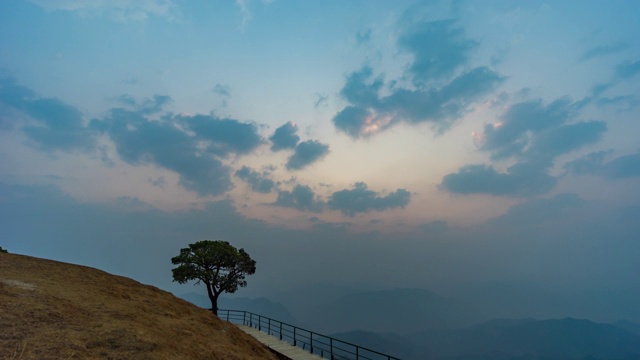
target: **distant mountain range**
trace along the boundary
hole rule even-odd
[[[529,359],[543,359],[547,360],[558,359],[640,359],[640,335],[610,324],[603,324],[585,320],[567,319],[539,320],[528,319],[518,320],[494,320],[464,329],[430,330],[403,337],[392,335],[376,334],[360,331],[331,335],[337,338],[369,348],[398,356],[406,360],[435,359],[461,360],[466,359],[498,359],[502,360]]]
[[[640,360],[640,324],[625,320],[610,324],[572,318],[541,320],[530,318],[514,320],[494,320],[479,322],[488,313],[457,300],[443,297],[425,289],[401,289],[349,292],[342,288],[330,287],[324,293],[321,287],[307,292],[291,292],[281,296],[283,302],[301,298],[307,306],[298,305],[295,317],[280,303],[265,299],[221,298],[219,307],[249,311],[384,353],[406,360],[431,359],[461,360],[466,359],[486,359],[513,360],[543,359],[548,360],[571,359],[590,360],[601,359]],[[211,304],[206,296],[192,293],[181,297],[207,309]]]
[[[359,330],[364,330],[376,332],[392,332],[400,334],[408,334],[428,329],[436,329],[457,327],[469,325],[472,311],[468,308],[454,300],[444,298],[430,291],[422,289],[394,289],[381,291],[369,291],[345,295],[319,307],[313,311],[315,318],[309,321],[333,332],[341,332]]]

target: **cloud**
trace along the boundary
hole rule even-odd
[[[630,62],[618,65],[615,69],[616,77],[623,79],[629,79],[633,77],[640,72],[640,60],[639,60],[632,63]]]
[[[268,173],[260,173],[244,165],[243,167],[235,172],[235,175],[249,184],[252,190],[257,192],[264,193],[268,193],[272,192],[275,187],[275,182],[267,177]]]
[[[256,126],[230,119],[220,119],[211,115],[179,116],[166,116],[161,120],[150,120],[146,118],[146,111],[131,111],[123,109],[112,109],[106,118],[93,120],[90,125],[92,129],[106,134],[114,143],[118,154],[122,160],[132,165],[145,164],[153,164],[180,174],[180,185],[201,195],[218,195],[232,189],[231,168],[219,160],[231,154],[247,154],[262,143]]]
[[[57,99],[39,97],[30,89],[15,84],[12,80],[2,79],[0,83],[0,102],[26,115],[14,121],[40,151],[86,151],[96,150],[95,138],[99,135],[105,135],[114,143],[116,152],[122,160],[132,165],[152,164],[180,174],[180,185],[201,195],[218,195],[232,188],[231,175],[232,169],[220,160],[233,154],[238,155],[247,154],[263,143],[256,125],[229,119],[221,119],[211,115],[200,115],[190,116],[165,114],[159,120],[148,117],[163,111],[163,107],[172,101],[169,96],[155,95],[150,99],[139,101],[128,95],[122,95],[116,99],[130,109],[118,108],[111,109],[106,117],[92,120],[86,125],[81,112],[75,108]],[[111,161],[105,152],[102,157],[107,161]]]
[[[410,202],[411,195],[406,189],[399,189],[385,196],[380,196],[375,192],[368,189],[366,183],[360,182],[355,184],[353,189],[334,192],[328,200],[327,205],[333,210],[340,210],[344,215],[353,216],[357,213],[366,213],[372,211],[381,211],[398,207],[402,208]]]
[[[604,151],[594,152],[584,155],[572,161],[567,162],[563,165],[563,169],[569,173],[579,175],[594,174],[598,173],[601,169],[607,157],[609,157],[613,152],[613,150]]]
[[[25,122],[21,129],[29,139],[33,141],[36,147],[45,152],[56,150],[69,151],[89,151],[95,147],[95,140],[93,134],[86,129],[81,112],[74,107],[58,99],[52,98],[42,98],[26,87],[18,85],[11,79],[0,79],[0,103],[9,106],[26,115],[34,121],[15,120],[12,122]]]
[[[211,115],[196,115],[194,116],[179,116],[176,120],[187,125],[189,129],[195,132],[197,138],[207,142],[207,151],[218,156],[225,156],[231,153],[245,154],[250,152],[263,143],[262,139],[258,132],[257,126],[249,123],[243,123],[233,119],[221,119]]]
[[[609,161],[605,161],[614,153],[612,149],[607,151],[592,152],[572,161],[566,163],[563,167],[566,172],[576,175],[594,175],[606,178],[615,179],[634,177],[640,177],[640,153],[631,154],[618,157]]]
[[[332,120],[336,128],[353,138],[357,138],[371,136],[400,123],[408,123],[415,124],[428,122],[433,124],[441,132],[449,128],[452,123],[466,112],[470,104],[489,92],[505,79],[497,73],[485,67],[479,67],[463,73],[453,79],[442,87],[436,88],[410,90],[401,88],[393,89],[389,95],[380,97],[379,92],[383,86],[383,81],[379,78],[371,80],[372,72],[370,68],[365,67],[359,71],[353,73],[347,77],[347,81],[341,92],[341,96],[351,104],[336,114]]]
[[[369,28],[368,29],[360,31],[356,33],[356,43],[360,45],[362,45],[370,42],[372,37],[372,30],[373,29]]]
[[[340,94],[349,104],[335,115],[332,121],[337,130],[343,132],[353,138],[358,138],[371,136],[400,123],[431,123],[438,132],[446,131],[453,122],[465,114],[473,103],[497,87],[506,78],[485,66],[469,67],[471,51],[477,47],[477,43],[467,38],[461,28],[455,26],[455,22],[451,20],[444,21],[424,21],[412,22],[408,25],[401,24],[402,29],[397,42],[398,47],[413,57],[402,80],[407,79],[413,86],[402,87],[397,85],[403,83],[394,80],[386,84],[382,76],[374,76],[373,69],[369,66],[364,66],[359,70],[348,75]]]
[[[301,138],[297,135],[298,129],[296,123],[288,122],[275,130],[273,135],[268,139],[272,142],[271,151],[278,151],[284,149],[291,149],[295,148]]]
[[[212,90],[215,93],[221,96],[226,97],[230,97],[230,89],[228,85],[219,84],[215,84]]]
[[[117,101],[124,105],[128,108],[139,112],[148,115],[158,113],[162,111],[163,107],[173,102],[173,100],[170,96],[164,95],[154,95],[152,99],[144,99],[141,103],[132,96],[128,94],[122,94],[116,98]]]
[[[518,103],[510,106],[501,117],[499,123],[486,125],[484,129],[484,142],[481,149],[491,153],[493,159],[502,159],[522,155],[530,144],[533,136],[547,129],[551,129],[566,123],[571,115],[570,103],[568,99],[559,99],[546,106],[539,100]]]
[[[443,177],[440,188],[452,193],[463,194],[486,194],[500,196],[526,196],[543,194],[551,190],[555,185],[557,181],[545,171],[541,171],[538,167],[524,164],[517,164],[509,168],[506,173],[499,173],[492,166],[482,165],[467,165],[462,167],[458,172],[449,174]]]
[[[318,93],[314,95],[316,95],[316,99],[314,103],[314,108],[318,109],[318,108],[322,107],[326,107],[328,103],[328,95]]]
[[[194,191],[200,195],[217,195],[231,189],[230,168],[198,146],[198,139],[177,127],[170,121],[151,121],[145,118],[143,114],[122,109],[112,109],[109,115],[105,119],[92,121],[91,127],[107,134],[114,143],[118,154],[122,160],[132,165],[153,164],[175,172],[180,175],[180,184],[186,189]]]
[[[99,17],[104,16],[115,21],[145,21],[151,16],[162,18],[171,21],[175,20],[180,17],[178,6],[171,0],[111,0],[107,1],[103,0],[90,1],[82,0],[30,0],[47,11],[68,11],[73,12],[82,17]]]
[[[241,13],[242,18],[240,26],[240,30],[244,30],[249,21],[251,21],[252,17],[252,15],[246,0],[235,0],[237,6],[238,6]]]
[[[308,186],[299,184],[294,187],[292,191],[278,191],[278,196],[276,201],[272,205],[297,209],[302,211],[321,212],[325,204],[320,200],[318,200],[312,189]]]
[[[316,195],[310,187],[305,185],[296,185],[292,191],[278,191],[278,199],[271,205],[293,208],[304,211],[321,212],[327,207],[332,210],[338,210],[344,215],[352,217],[359,213],[367,213],[373,211],[382,211],[397,208],[404,208],[410,201],[411,195],[406,189],[399,189],[384,196],[369,189],[365,183],[360,182],[355,184],[353,189],[347,189],[334,192],[326,203]]]
[[[599,141],[607,129],[606,123],[602,121],[588,121],[569,123],[574,115],[573,107],[568,99],[559,99],[546,106],[539,100],[518,103],[510,106],[502,115],[498,123],[485,125],[480,150],[489,152],[493,160],[515,159],[516,163],[507,169],[505,173],[497,172],[492,166],[482,165],[468,165],[461,168],[458,172],[449,174],[443,177],[441,188],[454,193],[465,194],[481,193],[502,196],[527,196],[543,194],[551,190],[558,181],[548,173],[557,157],[571,152]]]
[[[567,218],[567,213],[573,210],[579,209],[588,202],[576,195],[566,193],[556,195],[550,198],[536,199],[520,204],[512,206],[505,214],[490,220],[486,223],[494,225],[515,228],[539,226]]]
[[[595,58],[613,54],[621,52],[629,48],[629,44],[620,42],[619,43],[615,43],[591,48],[584,53],[581,59],[582,61],[589,60]]]
[[[609,178],[617,178],[640,177],[640,153],[633,154],[619,157],[605,164],[604,165],[602,171],[603,175]]]
[[[419,22],[408,27],[400,36],[398,42],[399,46],[413,55],[414,59],[409,69],[410,74],[413,75],[413,81],[417,84],[423,84],[449,76],[457,69],[468,62],[470,51],[477,46],[476,42],[466,38],[462,29],[455,26],[455,22],[451,20],[442,20],[444,21]]]
[[[288,160],[285,167],[290,170],[299,170],[324,157],[329,151],[329,146],[314,140],[308,140],[298,144],[293,155]]]

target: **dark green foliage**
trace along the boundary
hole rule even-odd
[[[171,259],[172,263],[179,266],[172,269],[173,280],[182,284],[196,279],[196,284],[201,282],[205,284],[212,306],[211,311],[217,314],[217,299],[222,292],[233,293],[239,288],[248,285],[244,276],[254,274],[256,269],[256,262],[242,249],[237,249],[225,241],[203,240],[190,245],[186,248],[181,249],[179,255]]]
[[[0,253],[8,253],[8,251],[4,249],[0,246]]]

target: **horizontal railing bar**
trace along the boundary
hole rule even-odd
[[[320,351],[325,351],[329,352],[331,356],[338,356],[345,359],[342,355],[334,354],[334,349],[339,350],[349,355],[356,355],[357,359],[374,360],[359,353],[361,351],[385,357],[389,360],[400,360],[400,359],[374,350],[358,346],[358,345],[327,336],[267,317],[247,311],[227,309],[218,309],[218,316],[222,319],[232,322],[231,320],[242,322],[244,324],[254,324],[254,320],[257,320],[256,327],[270,335],[276,334],[282,337],[287,337],[292,339],[294,347],[298,341],[304,345],[309,345],[310,352],[314,348]],[[355,352],[334,345],[333,342],[353,347]],[[226,317],[219,316],[226,311]],[[330,341],[328,343],[321,341],[321,339]],[[307,334],[300,334],[299,331],[306,332]],[[285,334],[285,329],[290,335]],[[314,335],[320,338],[320,339],[314,338]],[[266,331],[262,330],[263,327],[267,329]],[[329,348],[323,348],[322,345]],[[289,329],[284,328],[289,327]]]

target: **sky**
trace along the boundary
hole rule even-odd
[[[93,0],[8,0],[0,2],[0,245],[11,252],[92,266],[178,293],[196,289],[172,282],[170,258],[191,242],[222,239],[246,250],[257,262],[257,272],[239,294],[258,297],[309,284],[326,283],[374,288],[419,287],[445,294],[477,284],[517,284],[557,294],[599,293],[600,310],[640,299],[640,132],[640,23],[640,1],[479,1]],[[621,309],[614,314],[603,310],[596,316],[640,319],[640,313]]]

